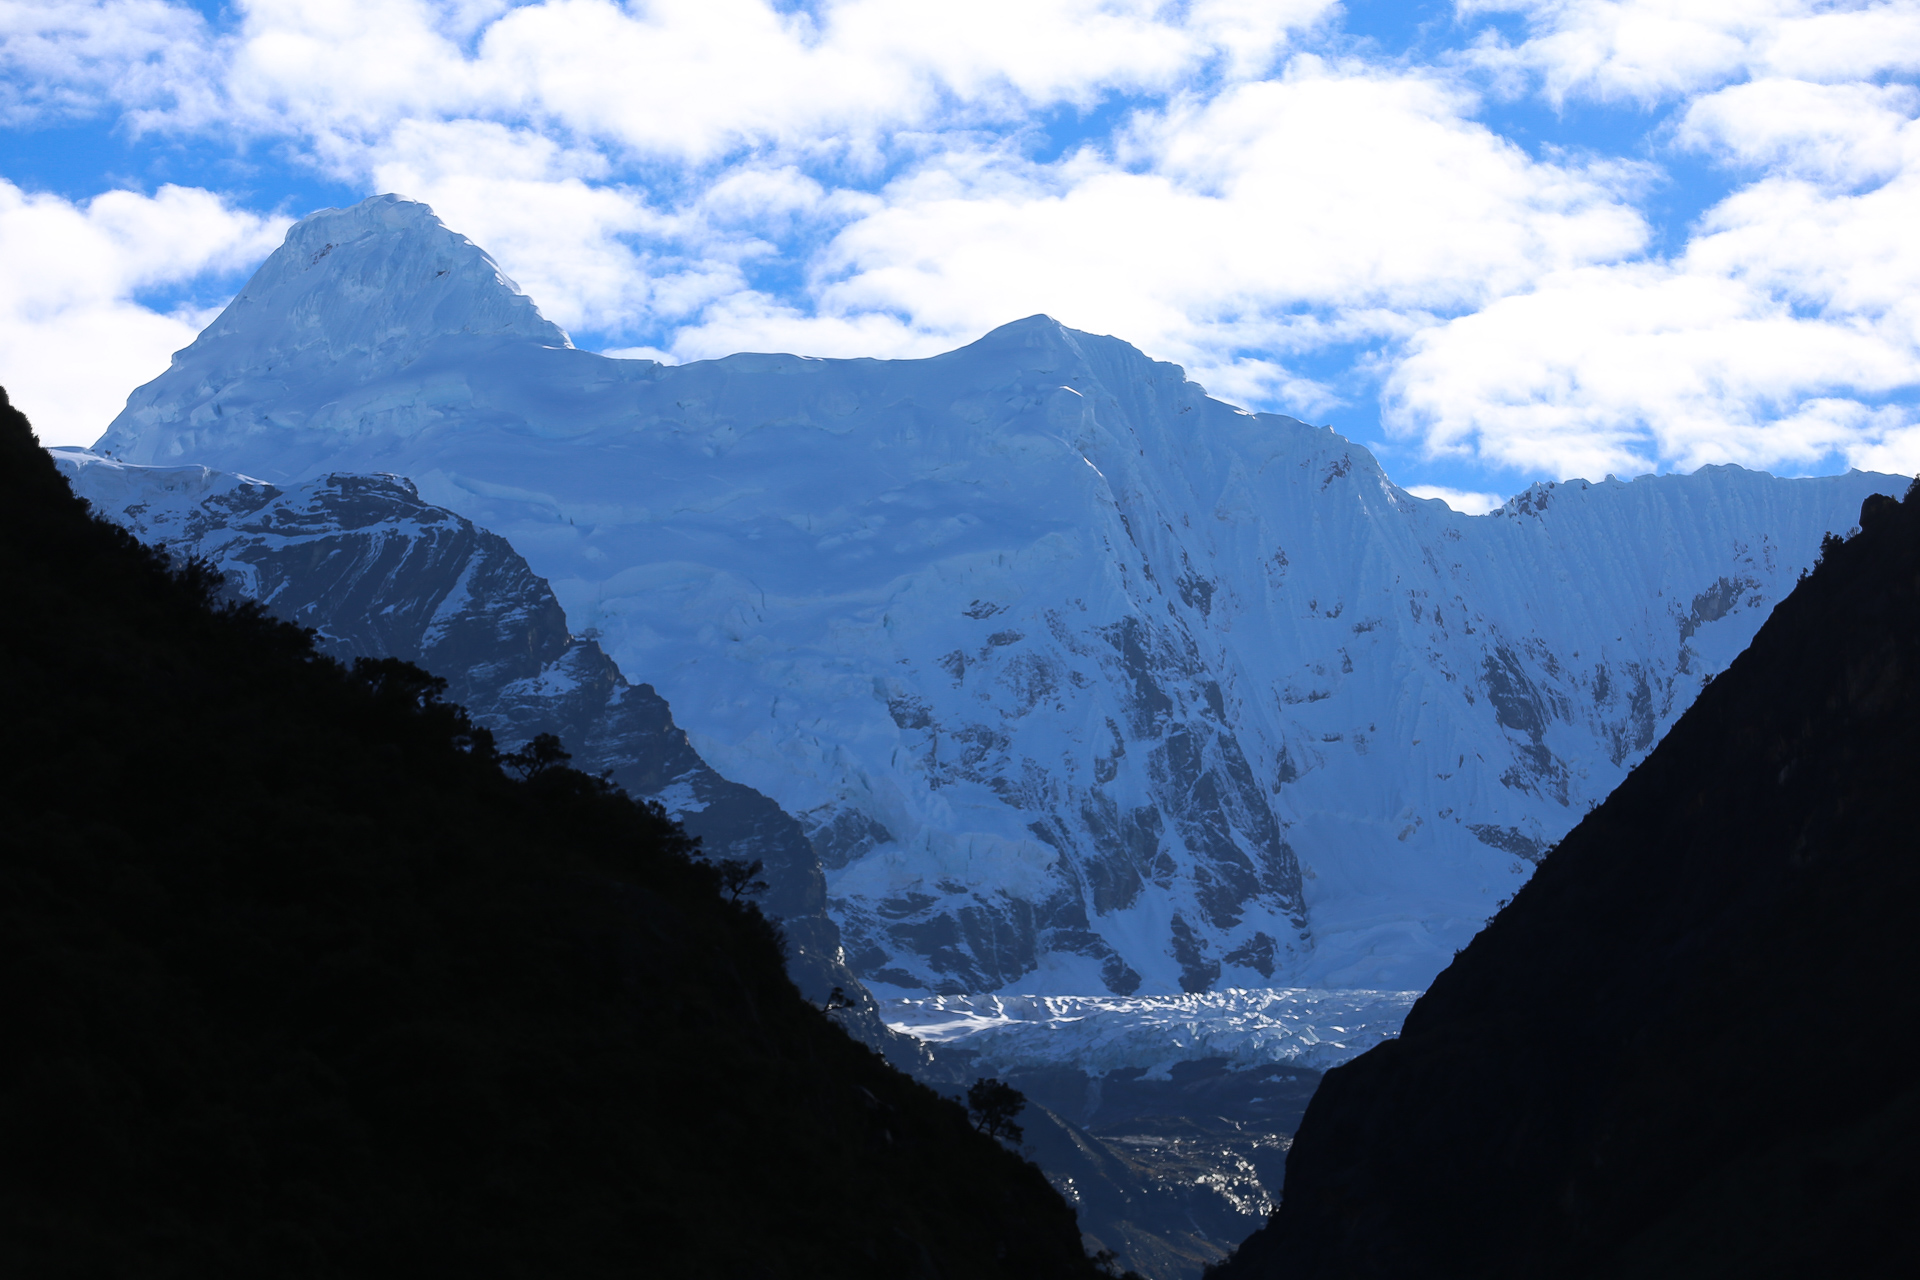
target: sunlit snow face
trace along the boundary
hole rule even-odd
[[[1920,10],[1909,1],[1729,5],[1547,0],[1342,6],[1319,0],[1027,0],[950,8],[893,0],[836,3],[372,0],[322,6],[283,0],[196,7],[166,0],[51,0],[9,11],[0,106],[12,145],[0,177],[0,376],[54,442],[92,440],[132,386],[156,374],[269,249],[292,215],[388,189],[418,197],[487,249],[582,346],[687,359],[755,349],[827,355],[929,355],[1032,312],[1127,338],[1236,401],[1325,420],[1380,449],[1396,478],[1471,505],[1528,478],[1736,462],[1788,471],[1920,467],[1920,263],[1904,230],[1920,220]]]

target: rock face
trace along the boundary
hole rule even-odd
[[[1536,876],[1413,1007],[1402,1036],[1327,1074],[1290,1151],[1283,1206],[1226,1270],[1227,1277],[1908,1275],[1920,1259],[1911,1206],[1920,1181],[1911,1153],[1920,1139],[1920,1068],[1909,1043],[1920,1012],[1920,967],[1912,945],[1911,904],[1920,890],[1912,797],[1920,766],[1920,500],[1871,498],[1861,512],[1862,533],[1833,548],[1642,765],[1543,862]]]
[[[744,355],[672,368],[574,351],[479,251],[415,203],[385,197],[302,221],[230,308],[160,378],[138,390],[97,447],[131,463],[199,463],[294,486],[339,471],[403,473],[426,499],[503,535],[546,580],[575,625],[664,692],[702,757],[802,819],[855,969],[893,992],[1167,993],[1271,985],[1421,988],[1589,805],[1604,797],[1746,641],[1831,530],[1845,530],[1865,495],[1904,482],[1864,475],[1790,481],[1724,467],[1682,477],[1535,486],[1489,517],[1466,518],[1395,488],[1363,447],[1292,419],[1237,410],[1126,344],[1031,317],[932,360],[880,361]]]
[[[397,656],[449,679],[448,698],[463,705],[509,749],[543,732],[557,734],[573,754],[574,767],[607,772],[632,795],[659,800],[712,857],[764,862],[767,889],[757,900],[781,922],[790,946],[790,970],[804,994],[819,1002],[836,984],[859,996],[860,984],[844,963],[838,929],[826,912],[825,879],[801,826],[763,794],[719,776],[688,743],[665,702],[648,684],[631,684],[595,641],[570,634],[565,615],[547,584],[506,541],[448,510],[423,503],[412,484],[395,476],[334,474],[286,488],[201,467],[146,467],[122,463],[82,450],[51,451],[76,492],[99,514],[180,558],[203,557],[225,574],[229,594],[259,601],[278,617],[317,629],[320,648],[336,657]],[[866,1038],[914,1060],[917,1048],[886,1031],[867,1001],[837,1016]]]

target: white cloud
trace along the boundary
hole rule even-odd
[[[1188,26],[1225,55],[1227,73],[1239,79],[1269,70],[1296,35],[1329,25],[1340,9],[1332,0],[1192,0],[1188,8]]]
[[[1891,422],[1879,429],[1865,433],[1847,448],[1848,465],[1859,469],[1895,474],[1915,475],[1920,481],[1920,425],[1908,425]]]
[[[1434,485],[1417,485],[1406,488],[1407,492],[1418,498],[1440,500],[1457,512],[1468,515],[1483,515],[1502,506],[1505,500],[1497,493],[1465,491]]]
[[[1485,38],[1474,47],[1472,59],[1487,67],[1537,74],[1547,95],[1557,103],[1573,96],[1653,103],[1742,79],[1750,73],[1786,75],[1814,80],[1866,80],[1882,73],[1920,70],[1920,3],[1910,0],[1855,3],[1848,0],[1456,0],[1462,17],[1501,12],[1524,14],[1530,34],[1518,45]]]
[[[843,336],[855,316],[908,316],[920,350],[937,349],[1019,316],[1043,311],[1077,327],[1120,334],[1161,356],[1186,362],[1218,392],[1268,401],[1280,395],[1303,413],[1334,402],[1331,392],[1287,370],[1285,355],[1336,340],[1392,339],[1419,327],[1408,316],[1472,309],[1564,266],[1630,255],[1643,242],[1644,224],[1618,193],[1631,173],[1536,162],[1468,116],[1474,101],[1431,77],[1389,75],[1301,59],[1286,78],[1236,86],[1207,102],[1187,101],[1138,117],[1119,157],[1085,153],[1054,165],[1034,165],[999,149],[954,150],[934,157],[881,192],[877,206],[852,218],[815,262],[818,326]],[[766,338],[804,336],[804,323],[785,311],[762,311]],[[735,307],[718,326],[732,341],[750,336],[744,313]],[[704,323],[684,333],[681,343],[710,350],[715,336]]]
[[[1920,68],[1920,5],[1906,2],[1857,4],[1555,0],[1494,0],[1461,8],[1524,12],[1531,36],[1516,47],[1483,40],[1478,57],[1535,71],[1548,98],[1686,99],[1673,118],[1672,140],[1754,177],[1701,216],[1683,250],[1670,261],[1640,260],[1562,272],[1418,335],[1388,380],[1387,425],[1438,453],[1464,454],[1499,464],[1584,475],[1729,461],[1797,470],[1823,465],[1837,454],[1858,465],[1915,462],[1911,394],[1920,384],[1920,255],[1909,229],[1920,224],[1920,97],[1911,85],[1872,83],[1872,76]]]
[[[321,161],[341,175],[364,176],[361,148],[376,144],[396,125],[447,119],[484,109],[495,86],[464,54],[456,36],[440,28],[434,7],[416,0],[331,0],[323,5],[300,0],[244,0],[240,28],[223,46],[223,98],[214,116],[182,119],[181,124],[250,130],[270,137],[303,136]]]
[[[642,359],[664,364],[676,364],[681,362],[671,353],[650,346],[635,346],[637,347],[609,348],[598,353],[608,357],[618,359]]]
[[[1398,435],[1419,437],[1431,451],[1474,456],[1496,465],[1587,477],[1726,462],[1801,471],[1897,428],[1910,413],[1868,400],[1920,384],[1919,331],[1901,317],[1877,326],[1851,314],[1829,318],[1801,313],[1770,291],[1717,266],[1711,245],[1676,264],[1642,263],[1557,273],[1531,293],[1516,295],[1419,335],[1389,381],[1389,425]]]
[[[1907,164],[1920,160],[1912,120],[1920,95],[1913,86],[1858,83],[1827,85],[1792,79],[1768,78],[1736,85],[1693,100],[1680,118],[1676,137],[1681,144],[1714,154],[1727,162],[1786,176],[1849,186],[1892,178]]]
[[[140,289],[182,284],[251,265],[278,243],[287,222],[235,210],[211,192],[168,185],[152,196],[111,190],[80,206],[53,195],[28,193],[0,178],[0,275],[9,285],[0,298],[0,380],[47,444],[90,444],[118,412],[130,390],[162,370],[172,352],[188,344],[213,314],[211,310],[188,307],[162,314],[133,300]]]
[[[111,104],[123,107],[202,111],[210,86],[202,73],[210,41],[203,17],[193,10],[159,0],[0,0],[0,122],[13,125],[90,116]]]
[[[819,5],[817,15],[775,9],[761,0],[658,0],[641,12],[623,11],[600,0],[558,0],[517,10],[487,32],[482,59],[502,89],[524,85],[527,105],[576,131],[647,152],[707,157],[744,143],[769,143],[808,149],[846,145],[846,140],[930,123],[1019,121],[1036,105],[1092,106],[1109,90],[1166,91],[1216,57],[1239,69],[1266,65],[1292,32],[1313,27],[1333,6],[1329,0],[1203,0],[1187,8],[1150,0],[981,0],[959,7],[902,0],[847,0]]]
[[[900,130],[968,124],[1020,125],[1032,109],[1060,104],[1090,108],[1111,91],[1165,92],[1215,62],[1244,74],[1269,64],[1293,32],[1314,28],[1336,6],[1329,0],[1204,0],[1184,7],[1157,0],[978,0],[967,6],[928,5],[914,0],[838,0],[809,11],[757,0],[662,0],[625,8],[605,0],[556,0],[523,6],[436,6],[420,0],[247,0],[239,30],[225,45],[225,116],[266,135],[301,132],[324,162],[347,173],[355,153],[401,121],[472,117],[533,124],[629,154],[705,163],[746,146],[869,160]]]

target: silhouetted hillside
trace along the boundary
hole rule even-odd
[[[969,1128],[963,1113],[845,1038],[784,976],[779,935],[753,908],[729,905],[666,819],[565,768],[503,773],[491,743],[415,669],[392,661],[347,669],[315,653],[305,633],[248,608],[215,608],[206,575],[174,572],[120,530],[88,516],[0,391],[0,719],[11,738],[0,801],[0,1273],[19,1277],[674,1276],[1089,1276],[1071,1213],[1032,1166]]]
[[[1710,686],[1651,756],[1545,860],[1534,878],[1415,1005],[1402,1036],[1329,1073],[1307,1112],[1289,1157],[1283,1206],[1222,1271],[1228,1277],[1906,1276],[1920,1269],[1920,1054],[1920,962],[1914,922],[1920,874],[1920,499],[1868,498],[1856,537],[1829,540],[1823,561],[1775,611],[1746,652]]]

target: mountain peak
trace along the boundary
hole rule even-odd
[[[539,314],[538,308],[481,248],[445,226],[427,205],[387,193],[343,209],[322,210],[293,225],[282,247],[271,255],[219,319],[181,355],[187,359],[204,345],[217,346],[242,335],[254,346],[266,335],[299,349],[322,343],[334,355],[396,355],[396,349],[415,349],[431,338],[458,333],[529,338],[547,345],[571,346],[566,333]]]
[[[119,454],[138,450],[143,429],[188,412],[193,421],[223,417],[232,405],[292,384],[334,380],[361,381],[407,368],[433,343],[449,338],[502,340],[570,348],[572,343],[482,249],[444,225],[427,205],[387,193],[346,208],[321,210],[300,221],[215,321],[190,346],[175,354],[169,374],[135,391],[97,447]],[[199,391],[189,406],[175,403],[184,372]],[[177,393],[163,402],[157,388],[163,380]]]
[[[953,354],[964,352],[989,352],[1015,350],[1043,351],[1079,355],[1077,338],[1088,336],[1071,329],[1049,315],[1040,313],[1000,325]]]

